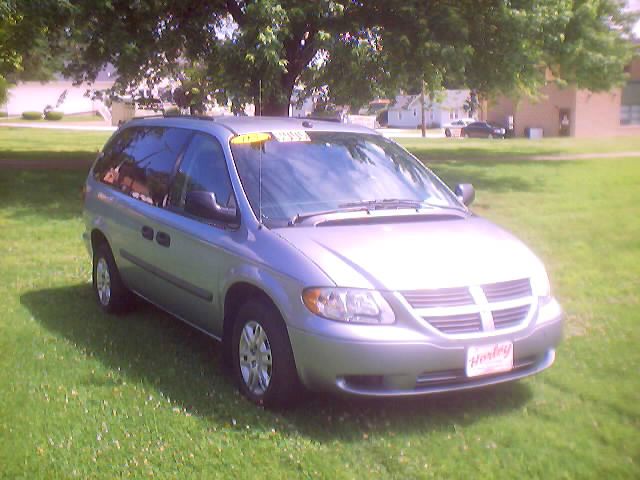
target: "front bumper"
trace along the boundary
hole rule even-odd
[[[555,300],[552,305],[540,310],[532,324],[520,331],[498,336],[453,341],[446,338],[416,336],[416,341],[375,339],[370,341],[363,337],[351,339],[336,335],[328,336],[326,330],[319,334],[289,326],[289,334],[299,375],[303,383],[312,390],[332,391],[367,396],[402,396],[427,394],[468,389],[515,380],[540,372],[553,364],[555,357],[555,348],[562,338],[562,311]],[[469,378],[465,376],[466,353],[469,346],[497,343],[503,341],[513,341],[514,367],[511,371],[493,375]]]

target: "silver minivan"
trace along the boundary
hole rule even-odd
[[[170,117],[133,120],[120,128],[107,143],[89,173],[85,187],[84,238],[93,260],[93,285],[99,305],[109,314],[126,310],[133,293],[222,342],[225,360],[230,363],[242,394],[258,404],[281,406],[296,400],[303,388],[369,396],[404,396],[467,389],[514,380],[539,372],[552,364],[562,331],[562,310],[551,294],[548,277],[541,261],[518,239],[469,210],[475,192],[470,184],[459,184],[454,192],[420,162],[394,142],[363,127],[304,119],[245,117]]]

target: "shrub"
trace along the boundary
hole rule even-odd
[[[4,118],[8,117],[8,112],[0,111],[0,118]]]
[[[48,120],[53,121],[57,121],[62,119],[64,115],[64,113],[59,111],[49,111],[45,113],[45,119]]]
[[[22,118],[25,120],[41,120],[42,118],[42,113],[37,111],[27,111],[22,113]]]

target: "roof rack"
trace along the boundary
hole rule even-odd
[[[135,117],[130,120],[142,120],[150,118],[176,118],[198,120],[202,120],[215,121],[215,117],[206,115],[194,115],[188,114],[190,115],[176,114],[170,114],[160,113],[162,114],[147,115],[139,117]]]

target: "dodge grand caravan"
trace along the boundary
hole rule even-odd
[[[85,189],[84,238],[93,260],[93,285],[98,303],[108,313],[124,311],[133,293],[220,341],[241,392],[255,403],[278,407],[295,399],[300,388],[370,396],[416,395],[473,388],[523,378],[551,366],[562,331],[562,310],[551,294],[548,276],[540,260],[519,239],[468,210],[475,193],[471,184],[460,184],[453,193],[440,179],[396,143],[360,126],[301,119],[224,117],[218,118],[171,117],[133,120],[120,128],[107,143],[88,175]]]

